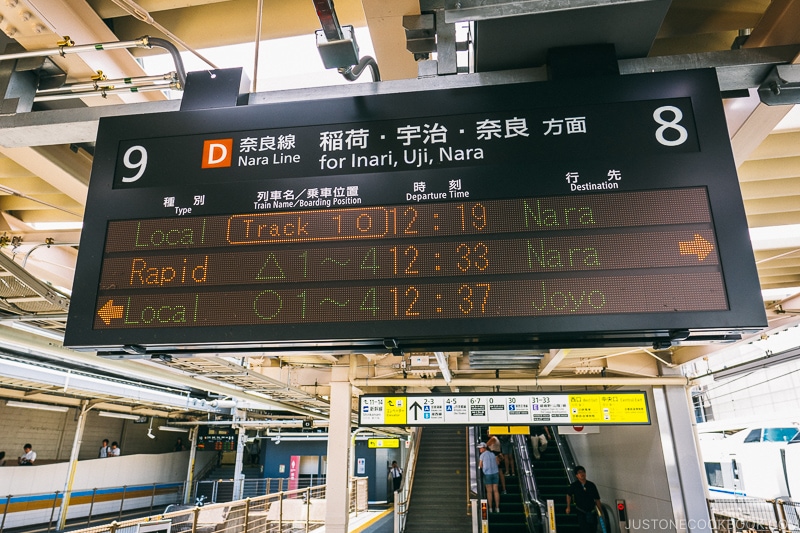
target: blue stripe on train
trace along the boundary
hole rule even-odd
[[[97,495],[118,494],[121,496],[124,491],[126,495],[132,492],[148,491],[152,491],[154,485],[138,485],[139,486],[105,488],[93,490],[86,490],[72,491],[70,498],[77,498],[86,496],[91,497],[93,493]],[[23,503],[30,502],[51,501],[56,497],[61,498],[63,493],[49,493],[47,494],[28,495],[12,496],[0,497],[0,506],[4,506],[8,503]],[[173,483],[155,484],[156,491],[181,487],[183,483],[177,482]]]

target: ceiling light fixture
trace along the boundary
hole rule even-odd
[[[98,411],[98,416],[111,418],[115,418],[131,420],[137,420],[141,417],[139,415],[123,413],[102,411]]]
[[[601,374],[606,367],[600,366],[581,366],[574,369],[575,374],[581,375],[592,374]]]
[[[14,407],[32,409],[50,411],[61,412],[65,412],[69,410],[69,406],[61,406],[28,402],[21,402],[12,400],[8,400],[5,404],[9,407]]]
[[[160,426],[157,428],[161,431],[170,432],[179,432],[184,433],[188,432],[188,428],[172,426],[164,425],[166,426]]]

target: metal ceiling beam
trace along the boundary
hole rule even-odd
[[[800,18],[800,0],[774,0],[770,4],[760,22],[752,32],[744,44],[744,48],[759,48],[800,42],[800,27],[797,23]],[[750,155],[769,135],[790,110],[793,106],[769,106],[759,103],[737,131],[730,137],[735,161],[739,167]],[[800,63],[800,54],[796,56],[790,63],[796,64]]]
[[[655,3],[664,3],[665,0],[519,0],[445,0],[446,20],[449,23],[464,21],[488,20],[516,16],[533,15],[559,11],[642,3],[646,2]]]
[[[21,361],[7,356],[0,356],[0,375],[11,378],[27,381],[33,381],[43,384],[59,387],[63,393],[67,393],[71,390],[81,391],[124,399],[130,401],[151,403],[185,409],[193,405],[188,394],[182,395],[140,386],[134,383],[87,373],[59,368],[51,365]],[[200,407],[191,407],[197,411],[217,412],[217,409]]]
[[[107,116],[121,116],[175,111],[179,110],[180,101],[166,101],[62,110],[38,111],[0,117],[0,147],[18,147],[91,142],[96,141],[98,120]],[[716,67],[725,92],[757,87],[763,80],[758,76],[775,65],[791,61],[800,50],[800,44],[747,51],[740,50],[620,61],[620,71],[628,74]],[[378,84],[358,84],[256,93],[250,95],[249,105],[313,100],[351,96],[363,96],[497,84],[547,81],[545,68],[530,69],[407,80],[384,81]]]
[[[484,379],[466,378],[455,378],[448,383],[443,379],[351,379],[351,385],[358,387],[447,387],[500,387],[579,386],[690,386],[690,380],[682,376],[665,376],[663,377],[558,377],[534,378],[488,378]]]
[[[129,379],[161,384],[177,388],[184,387],[188,390],[202,390],[206,392],[247,402],[258,409],[284,411],[295,413],[309,418],[326,419],[325,415],[267,399],[258,394],[254,394],[219,382],[208,381],[158,365],[122,359],[101,359],[93,352],[78,352],[61,347],[47,341],[8,328],[4,331],[0,330],[0,344],[8,351],[18,354],[30,354],[69,364],[79,365],[125,376]]]
[[[11,273],[31,289],[52,304],[65,310],[69,310],[69,298],[66,296],[56,291],[51,287],[32,276],[9,257],[3,253],[0,253],[0,266]]]

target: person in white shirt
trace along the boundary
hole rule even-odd
[[[109,455],[110,448],[108,439],[104,439],[102,442],[102,445],[99,450],[99,458],[107,458]]]
[[[26,443],[23,448],[24,454],[18,458],[18,465],[34,465],[36,460],[37,456],[36,452],[32,450],[32,444]]]
[[[116,441],[115,441],[111,443],[111,447],[108,453],[108,457],[117,457],[121,455],[121,451]]]
[[[390,468],[389,472],[389,476],[392,480],[393,484],[393,491],[398,492],[402,485],[402,481],[403,471],[401,467],[399,467],[397,461],[393,461]]]

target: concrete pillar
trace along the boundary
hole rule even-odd
[[[667,474],[667,478],[676,526],[677,532],[702,533],[711,533],[711,529],[709,512],[707,507],[703,471],[695,440],[691,407],[687,397],[686,387],[672,386],[654,387],[653,392]]]
[[[330,400],[331,412],[328,436],[327,463],[327,482],[325,527],[326,533],[347,533],[349,521],[349,483],[352,467],[349,463],[350,439],[351,426],[352,390],[349,380],[349,366],[333,366],[330,384]]]

